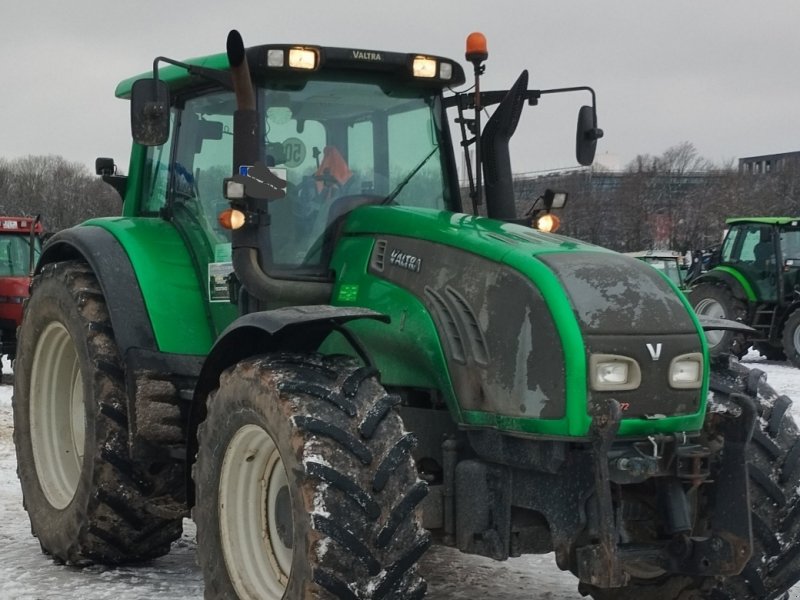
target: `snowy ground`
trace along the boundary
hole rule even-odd
[[[136,568],[115,568],[94,567],[78,569],[56,565],[41,553],[37,542],[31,535],[26,513],[23,509],[18,481],[12,436],[11,388],[7,379],[0,386],[0,600],[140,600],[156,598],[175,600],[202,599],[202,578],[194,559],[195,547],[194,524],[185,520],[184,536],[175,543],[170,555]],[[477,598],[484,597],[496,600],[574,600],[578,598],[576,581],[570,574],[559,571],[550,556],[513,559],[500,563],[485,559],[462,555],[453,549],[436,547],[423,560],[423,570],[429,583],[428,599],[435,600]],[[779,391],[795,399],[794,414],[800,420],[800,370],[763,360],[755,353],[745,358],[747,365],[767,371],[769,383]],[[792,590],[790,600],[800,600],[800,584]]]

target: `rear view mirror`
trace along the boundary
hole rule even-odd
[[[584,166],[588,166],[592,164],[594,159],[597,140],[603,136],[602,129],[597,128],[596,115],[593,107],[584,105],[579,109],[576,137],[576,154],[577,162]]]
[[[158,146],[164,144],[169,137],[170,117],[169,109],[170,105],[169,88],[165,82],[155,79],[140,79],[133,83],[131,94],[131,128],[133,140],[137,143],[147,146]]]

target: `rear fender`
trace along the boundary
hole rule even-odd
[[[35,270],[37,275],[46,264],[70,260],[81,260],[87,262],[97,277],[107,305],[120,355],[125,357],[129,348],[135,347],[154,351],[158,349],[155,336],[138,281],[127,253],[119,242],[109,231],[96,227],[81,227],[63,230],[52,237],[46,245]]]
[[[720,268],[716,268],[711,271],[707,272],[692,280],[691,286],[694,287],[702,283],[711,283],[722,284],[729,288],[734,297],[745,302],[750,302],[751,298],[744,286],[749,285],[738,272],[728,268],[724,270]],[[736,276],[732,273],[736,273],[739,277]]]

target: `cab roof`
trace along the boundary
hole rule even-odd
[[[800,217],[736,217],[734,218],[730,218],[726,220],[726,224],[751,223],[765,224],[772,225],[788,225],[794,223],[800,223]]]
[[[311,45],[296,45],[276,44],[251,47],[246,49],[248,61],[252,72],[264,73],[273,68],[267,66],[266,56],[269,50],[288,50],[292,48],[314,49],[318,52],[319,64],[316,70],[335,69],[345,69],[372,72],[380,71],[394,74],[422,86],[443,88],[461,85],[465,82],[463,67],[453,60],[433,55],[416,53],[402,53],[351,48],[324,47]],[[437,61],[437,66],[444,64],[451,65],[451,76],[445,80],[439,77],[427,78],[411,77],[411,65],[415,58],[429,58]],[[189,74],[182,66],[169,65],[159,69],[158,76],[174,90],[189,86],[202,81],[198,76]],[[181,61],[189,65],[227,71],[230,67],[226,52],[193,58]],[[152,78],[152,71],[148,71],[126,79],[118,84],[115,91],[117,97],[126,99],[130,97],[132,85],[138,79]],[[283,73],[306,73],[310,71],[295,71],[285,68],[278,68]]]

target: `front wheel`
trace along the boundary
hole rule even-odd
[[[347,358],[292,355],[273,355],[245,360],[222,374],[219,389],[208,398],[208,414],[199,431],[199,449],[194,471],[198,499],[193,515],[198,527],[198,560],[204,572],[206,598],[237,598],[241,600],[270,600],[312,598],[367,599],[410,599],[423,597],[426,587],[415,565],[430,543],[430,535],[421,528],[415,508],[427,493],[426,484],[418,480],[411,453],[415,438],[404,431],[399,415],[392,408],[396,400],[385,392],[372,371]]]

